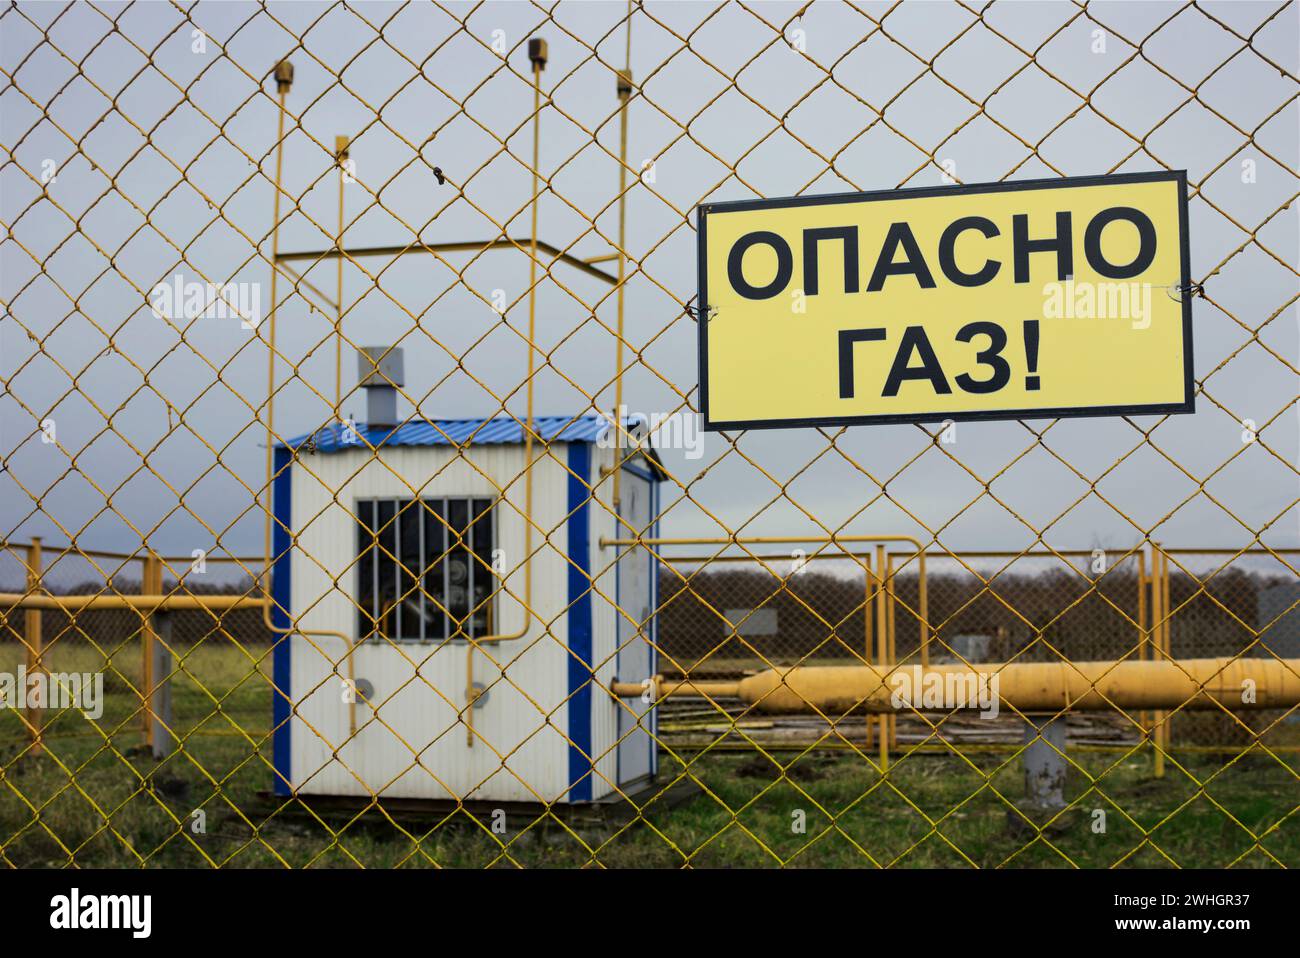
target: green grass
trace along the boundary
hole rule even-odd
[[[1077,807],[1038,829],[1012,809],[1023,790],[1019,759],[1009,752],[910,755],[895,762],[884,779],[857,753],[764,755],[729,751],[660,758],[665,784],[686,775],[700,785],[701,794],[672,809],[658,800],[630,825],[569,826],[545,814],[496,836],[461,810],[445,818],[393,818],[374,808],[362,815],[317,818],[295,803],[280,807],[261,796],[271,789],[269,664],[237,650],[201,646],[183,657],[173,693],[184,748],[161,765],[139,752],[139,647],[129,643],[111,656],[106,713],[96,728],[74,713],[50,716],[46,755],[32,756],[18,714],[0,711],[0,862],[15,866],[179,867],[462,866],[500,865],[646,867],[869,867],[880,865],[945,867],[1272,866],[1300,866],[1300,766],[1293,752],[1275,758],[1259,749],[1228,756],[1176,752],[1163,779],[1152,778],[1150,754],[1076,750],[1067,792]],[[65,671],[102,668],[104,659],[86,647],[68,646],[52,653],[51,667]],[[14,670],[22,649],[0,648],[0,670]],[[203,834],[191,829],[196,808],[207,815]],[[1097,808],[1106,812],[1105,833],[1094,832]]]

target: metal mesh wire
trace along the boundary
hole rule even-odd
[[[660,776],[623,816],[577,820],[552,793],[495,817],[465,794],[412,818],[380,799],[382,784],[342,812],[275,796],[272,648],[292,633],[313,642],[333,684],[348,679],[352,651],[269,597],[268,563],[285,554],[320,564],[298,535],[272,522],[272,448],[298,434],[347,436],[366,401],[350,380],[351,353],[380,341],[405,349],[409,376],[393,385],[415,418],[505,417],[532,433],[535,390],[553,414],[622,416],[624,402],[694,422],[693,208],[703,200],[1189,166],[1195,229],[1214,223],[1214,242],[1196,248],[1198,421],[1244,438],[1225,451],[1158,422],[1123,420],[1090,445],[1069,422],[1025,423],[978,450],[919,427],[891,427],[888,452],[848,430],[818,429],[770,446],[743,432],[671,456],[656,516],[623,524],[625,537],[649,539],[658,519],[713,546],[658,546],[657,608],[617,608],[623,642],[655,644],[662,672],[689,682],[734,678],[773,666],[918,662],[925,635],[931,661],[1003,663],[1229,656],[1296,658],[1295,490],[1296,5],[637,4],[8,4],[1,13],[4,494],[0,591],[34,597],[170,595],[165,621],[148,607],[1,608],[0,668],[103,673],[106,711],[87,723],[74,708],[0,710],[0,860],[10,865],[1038,865],[1299,864],[1294,711],[1069,715],[1070,807],[1045,823],[1019,809],[1023,716],[981,726],[956,713],[763,716],[733,698],[665,700],[648,728],[660,753]],[[516,749],[473,728],[476,696],[520,694],[540,734],[565,733],[560,710],[529,699],[522,676],[535,650],[568,643],[556,620],[530,609],[529,562],[564,556],[565,524],[540,521],[527,472],[498,476],[475,447],[452,444],[448,465],[487,477],[501,522],[527,522],[531,552],[492,572],[491,608],[536,616],[517,645],[482,642],[467,627],[426,653],[374,640],[411,658],[410,689],[453,706],[455,722],[421,742],[401,738],[395,697],[353,709],[411,749],[403,777],[438,777],[426,751],[447,735],[493,753],[493,773],[509,774]],[[904,528],[927,552],[923,577],[914,551],[827,545],[778,554],[738,542],[771,529],[810,540]],[[1169,549],[1168,603],[1153,615],[1157,543],[1193,542],[1211,515],[1231,549]],[[480,669],[481,686],[441,688],[420,669],[452,647]],[[601,474],[580,495],[601,516],[618,516],[616,480]],[[438,476],[405,475],[362,436],[357,443],[413,497]],[[402,554],[404,594],[450,604]],[[540,468],[566,469],[562,449],[537,433],[528,448]],[[589,594],[610,603],[609,564],[588,571]],[[544,73],[530,66],[528,40],[544,34],[552,46]],[[1096,516],[1110,523],[1109,550],[1086,548]],[[737,481],[751,490],[744,515],[728,509]],[[609,695],[596,662],[582,694]],[[157,729],[161,689],[172,695],[168,729]],[[448,528],[445,561],[470,535]],[[161,762],[148,753],[160,735],[175,742]],[[1268,494],[1248,494],[1250,469],[1268,482]],[[311,443],[291,457],[311,474]],[[34,571],[31,530],[46,534]]]

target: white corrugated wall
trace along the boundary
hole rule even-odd
[[[534,468],[534,517],[546,536],[535,532],[532,607],[537,614],[525,638],[486,646],[475,655],[475,680],[492,685],[487,702],[473,713],[477,736],[471,748],[457,713],[466,702],[466,643],[363,643],[354,651],[355,675],[373,684],[378,709],[357,705],[359,734],[348,744],[348,707],[343,701],[343,682],[331,671],[345,647],[330,637],[296,636],[291,639],[291,687],[298,713],[292,725],[292,778],[299,791],[314,794],[533,801],[561,800],[569,785],[567,693],[568,497],[567,444],[554,444]],[[305,456],[292,467],[292,525],[297,535],[291,580],[291,599],[299,630],[333,630],[355,636],[356,499],[452,495],[499,496],[499,487],[508,485],[511,502],[523,504],[523,446],[476,446],[469,460],[444,447],[389,448],[374,460],[368,450]],[[524,519],[511,505],[497,505],[497,547],[505,550],[506,586],[523,596]],[[593,651],[603,683],[613,676],[611,629],[593,623]],[[499,632],[516,632],[524,618],[520,604],[504,594],[496,600],[496,625]],[[598,762],[598,771],[614,781],[614,759],[605,721],[593,721],[593,747],[609,754]],[[613,711],[607,695],[593,689],[593,712]],[[592,797],[603,795],[610,787],[597,775]],[[599,553],[598,538],[603,522],[592,530],[592,552]],[[600,620],[605,602],[593,601],[593,619]],[[606,595],[613,596],[612,571]],[[594,502],[588,511],[604,514]]]

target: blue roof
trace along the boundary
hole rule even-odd
[[[508,444],[522,444],[525,437],[521,418],[503,415],[488,419],[413,419],[394,427],[387,426],[371,427],[364,423],[357,423],[351,428],[344,424],[334,423],[310,434],[301,435],[281,444],[295,449],[314,439],[314,452],[328,453],[372,446],[426,446]],[[579,416],[541,416],[534,419],[535,433],[544,442],[595,443],[610,426],[610,421],[600,415]]]

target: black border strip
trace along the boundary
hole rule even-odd
[[[705,431],[919,423],[949,421],[975,421],[1178,414],[1195,412],[1187,175],[1187,170],[1162,171],[1009,181],[981,184],[907,188],[891,190],[707,203],[697,206],[698,334],[698,370],[701,414]],[[740,212],[761,209],[922,198],[938,196],[1118,185],[1145,182],[1177,182],[1179,190],[1179,208],[1185,397],[1182,403],[998,410],[740,421],[711,421],[708,400],[708,324],[710,316],[707,289],[707,216],[712,213]]]
[[[474,914],[487,896],[515,893],[510,919],[491,929],[496,951],[535,950],[538,932],[563,909],[616,896],[647,902],[668,895],[690,900],[799,898],[810,902],[843,896],[844,872],[831,868],[795,868],[785,871],[754,868],[655,868],[648,865],[637,868],[535,868],[506,874],[500,869],[223,868],[168,868],[72,869],[29,867],[0,871],[6,923],[18,937],[52,954],[151,943],[173,955],[193,947],[196,937],[195,902],[267,902],[274,917],[256,932],[271,954],[329,952],[361,953],[376,943],[373,922],[316,919],[323,901],[347,901],[357,914],[375,914],[397,902],[432,893],[451,914]],[[1061,906],[1026,909],[1015,918],[1021,934],[1046,941],[1059,940],[1066,921],[1071,941],[1103,944],[1128,939],[1125,950],[1179,948],[1189,939],[1210,943],[1221,954],[1237,943],[1259,950],[1294,927],[1295,881],[1285,868],[1123,868],[1119,869],[1016,867],[998,869],[894,868],[879,885],[878,904],[896,924],[919,929],[935,923],[934,899],[942,894],[946,925],[976,928],[1007,901],[1049,898]],[[75,886],[81,895],[150,895],[150,938],[135,940],[128,929],[62,930],[51,927],[55,896],[68,896]],[[735,931],[705,910],[678,909],[673,929],[719,953],[735,948]],[[627,936],[627,919],[619,910],[596,907],[583,914],[583,937],[598,942]],[[806,931],[794,924],[763,928],[763,944],[790,954],[806,944]],[[1166,920],[1248,921],[1248,928],[1195,930],[1160,928]],[[351,815],[326,811],[327,823],[347,822]],[[273,810],[252,820],[279,826]],[[1152,928],[1118,926],[1136,920],[1153,920]],[[1188,896],[1218,900],[1194,905]]]

